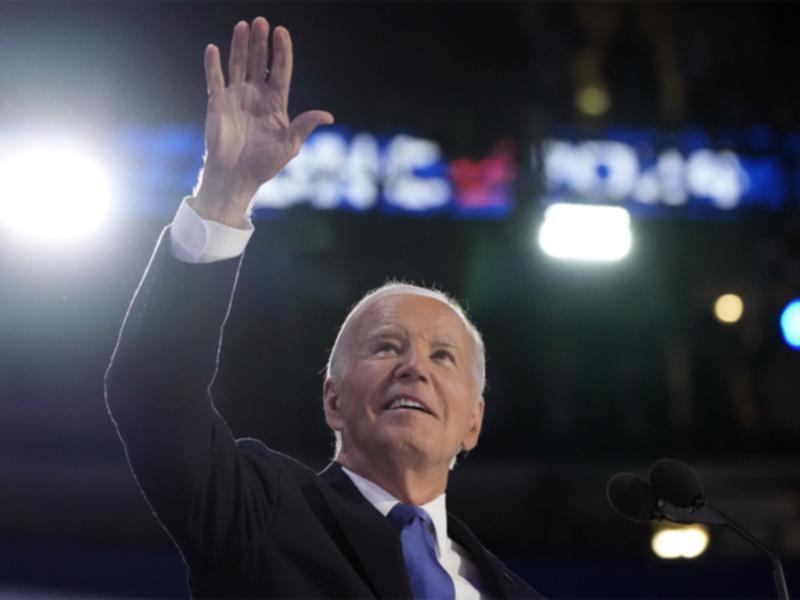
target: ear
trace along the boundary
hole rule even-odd
[[[474,405],[470,418],[469,427],[462,442],[462,447],[464,451],[469,452],[477,446],[478,438],[481,430],[484,411],[484,402],[481,397]]]
[[[342,431],[344,424],[340,409],[338,390],[336,384],[332,378],[328,377],[324,382],[323,395],[323,399],[325,418],[328,425],[333,431]]]

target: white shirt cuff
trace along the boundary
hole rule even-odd
[[[241,255],[253,233],[254,229],[251,223],[248,229],[241,229],[201,218],[197,213],[187,202],[188,198],[184,198],[174,217],[170,230],[171,250],[174,257],[182,261],[192,263],[207,263],[231,258]]]

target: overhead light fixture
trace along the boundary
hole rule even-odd
[[[611,262],[620,260],[627,256],[632,246],[631,220],[628,211],[621,207],[615,206],[590,205],[563,203],[556,203],[547,207],[538,235],[538,241],[541,248],[548,256],[558,259],[594,262]]]

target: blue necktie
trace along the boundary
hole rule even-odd
[[[388,514],[389,520],[401,530],[401,538],[403,553],[414,599],[418,600],[427,599],[455,599],[455,590],[452,579],[439,562],[436,556],[435,541],[431,526],[431,517],[422,509],[413,505],[398,503]]]

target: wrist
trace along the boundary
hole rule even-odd
[[[249,227],[249,213],[251,201],[258,187],[244,183],[241,179],[232,174],[216,173],[205,168],[201,176],[200,182],[190,203],[193,209],[204,219],[215,221],[230,226],[245,229]]]

